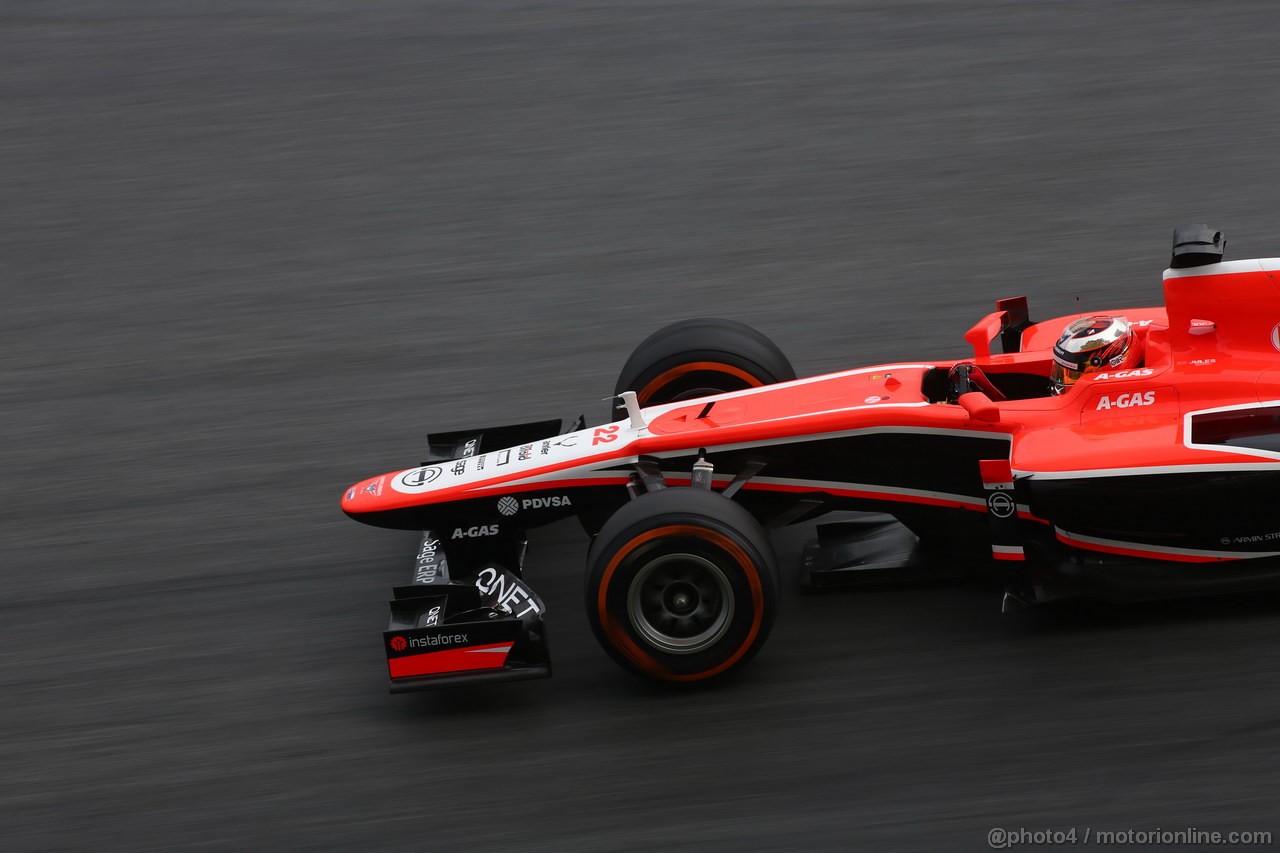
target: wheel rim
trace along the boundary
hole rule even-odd
[[[685,553],[673,553],[657,557],[642,568],[633,579],[628,592],[628,611],[631,623],[646,642],[668,653],[691,654],[707,649],[716,643],[728,629],[734,613],[733,593],[729,578],[719,566],[702,556]]]

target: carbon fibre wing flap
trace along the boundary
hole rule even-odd
[[[562,420],[554,419],[480,429],[464,430],[429,434],[428,439],[428,455],[422,464],[426,465],[438,462],[465,458],[483,453],[541,440],[561,434]]]
[[[547,677],[551,672],[544,622],[545,604],[516,573],[495,562],[482,562],[469,553],[456,554],[452,566],[443,541],[431,531],[424,531],[411,584],[395,588],[389,625],[383,636],[391,693],[472,683],[484,683]],[[504,550],[509,554],[523,552],[519,546]]]

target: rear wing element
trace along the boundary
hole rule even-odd
[[[449,543],[447,555],[444,542],[433,531],[424,531],[410,585],[395,588],[390,605],[391,619],[383,638],[392,693],[469,683],[495,682],[548,677],[551,673],[544,622],[545,604],[520,578],[525,541],[523,536],[492,536],[490,542]],[[481,557],[481,548],[494,560]]]

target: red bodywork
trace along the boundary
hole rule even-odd
[[[1039,560],[1058,569],[1081,553],[1168,564],[1271,561],[1280,555],[1280,525],[1254,505],[1280,483],[1280,415],[1280,259],[1229,262],[1164,273],[1165,307],[1110,310],[1135,326],[1145,351],[1141,368],[1088,376],[1059,397],[1047,393],[1052,344],[1073,315],[1015,329],[1015,351],[993,354],[991,342],[1010,330],[1010,312],[998,311],[977,322],[964,337],[974,348],[973,359],[880,365],[644,409],[639,420],[623,420],[455,460],[393,472],[355,484],[344,497],[341,508],[359,521],[393,527],[453,528],[456,536],[535,526],[576,512],[588,525],[628,498],[624,488],[641,458],[656,459],[666,480],[679,483],[701,448],[717,466],[716,487],[727,486],[744,463],[759,458],[764,466],[742,486],[737,499],[762,518],[801,498],[817,504],[804,518],[834,509],[870,509],[892,513],[923,539],[955,536],[966,544],[985,539],[988,557],[999,563]],[[974,363],[994,386],[992,394],[976,389],[948,402],[942,392],[948,372],[960,362]],[[999,490],[1014,501],[1021,532],[990,534],[990,501]],[[1007,483],[986,482],[978,466],[990,460],[1008,466]],[[903,451],[890,473],[867,455]],[[954,451],[956,441],[986,438],[972,453]],[[1000,305],[1025,308],[1024,300],[1006,300]],[[993,399],[1003,387],[1014,399]]]

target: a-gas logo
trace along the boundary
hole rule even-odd
[[[1109,410],[1115,408],[1121,409],[1142,406],[1148,406],[1155,403],[1155,391],[1137,392],[1120,394],[1113,399],[1109,396],[1101,396],[1096,405],[1095,410]]]
[[[467,528],[455,528],[452,534],[452,539],[485,537],[497,535],[499,531],[499,527],[496,523],[492,525],[480,525]]]
[[[1152,375],[1155,371],[1150,368],[1139,368],[1108,373],[1106,372],[1098,374],[1095,381],[1101,381],[1117,379],[1131,379],[1147,377]]]
[[[407,646],[407,640],[402,636],[397,635],[397,636],[392,637],[389,643],[392,649],[396,651],[403,651]]]

